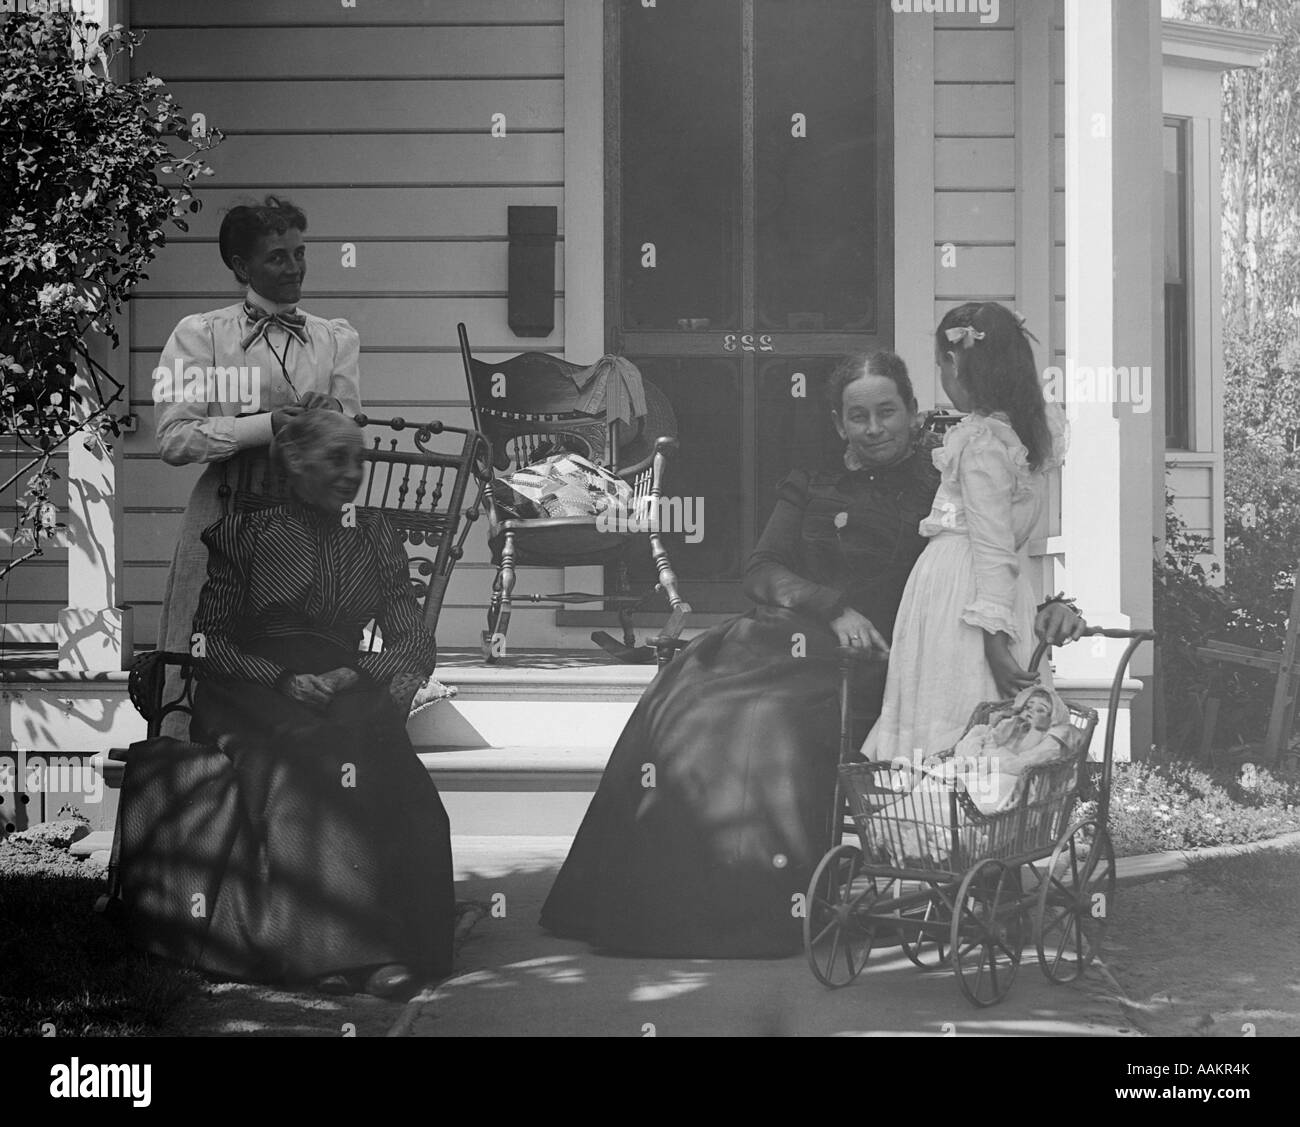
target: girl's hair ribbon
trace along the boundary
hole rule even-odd
[[[969,349],[973,347],[975,342],[985,340],[986,333],[977,330],[970,325],[949,328],[946,332],[947,341],[955,344],[961,341],[963,349]]]

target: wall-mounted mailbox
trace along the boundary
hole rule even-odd
[[[558,230],[558,209],[553,206],[508,206],[509,255],[508,262],[508,325],[517,337],[546,337],[552,333],[555,323],[555,247]]]

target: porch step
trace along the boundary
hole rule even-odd
[[[574,836],[598,785],[613,744],[603,746],[522,746],[460,749],[420,750],[419,756],[439,790],[455,835],[522,836]]]
[[[457,691],[456,697],[436,702],[413,717],[407,728],[416,750],[535,747],[570,748],[575,736],[588,746],[613,746],[643,692],[657,674],[654,666],[598,664],[564,666],[557,663],[552,667],[513,665],[440,665],[436,676]]]

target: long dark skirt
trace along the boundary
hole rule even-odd
[[[151,903],[165,903],[169,896],[189,908],[197,886],[202,891],[202,924],[156,929],[149,946],[212,972],[254,981],[295,982],[337,971],[400,962],[423,975],[438,976],[451,970],[454,905],[449,825],[440,797],[405,736],[403,718],[385,706],[383,689],[371,686],[340,694],[323,713],[259,685],[208,680],[197,686],[193,739],[217,747],[225,760],[189,769],[196,777],[186,793],[199,797],[173,816],[172,831],[191,826],[195,832],[184,844],[187,865],[156,870]],[[344,662],[322,650],[319,641],[280,640],[259,652],[297,671],[320,672]],[[157,866],[160,849],[140,851]]]
[[[826,847],[839,744],[838,666],[833,637],[824,625],[788,611],[761,608],[700,635],[649,687],[623,731],[570,852],[542,911],[542,925],[557,935],[580,938],[613,951],[668,957],[780,957],[799,951],[802,941],[799,899]],[[875,666],[869,682],[855,688],[860,702],[880,698],[884,670]]]

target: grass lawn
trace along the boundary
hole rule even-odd
[[[101,870],[88,868],[88,863],[18,851],[6,842],[0,844],[0,1036],[41,1036],[52,1031],[55,1036],[132,1036],[157,1034],[173,1009],[196,994],[201,980],[197,975],[163,964],[132,949],[112,923],[92,911],[96,898],[107,888]]]

